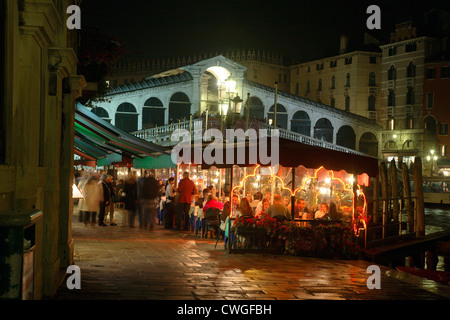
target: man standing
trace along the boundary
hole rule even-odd
[[[180,180],[177,191],[178,191],[179,195],[176,226],[176,230],[180,230],[182,227],[182,223],[184,219],[183,229],[186,230],[190,227],[188,226],[189,220],[189,216],[190,208],[192,200],[192,195],[197,193],[197,189],[193,181],[189,177],[189,173],[184,171],[183,175],[183,179]]]
[[[160,185],[158,181],[152,176],[146,174],[142,181],[142,194],[141,192],[142,200],[142,209],[143,227],[146,229],[152,230],[154,226],[155,218],[157,207],[157,203],[159,195]]]

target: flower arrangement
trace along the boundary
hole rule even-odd
[[[235,233],[241,236],[252,236],[257,235],[265,237],[271,241],[271,245],[267,247],[267,241],[264,242],[266,247],[259,249],[264,249],[268,247],[280,248],[283,253],[292,255],[307,256],[313,256],[325,258],[332,258],[353,259],[357,258],[359,252],[359,248],[357,243],[358,239],[351,226],[339,224],[308,226],[300,226],[296,222],[290,221],[279,222],[275,219],[266,214],[262,214],[259,218],[250,217],[250,218],[241,217],[235,220],[233,227]]]

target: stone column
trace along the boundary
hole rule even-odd
[[[81,95],[82,88],[87,84],[83,76],[70,76],[65,79],[65,91],[63,95],[62,108],[62,119],[60,157],[60,203],[58,254],[60,258],[60,267],[65,268],[73,263],[73,257],[74,243],[72,237],[72,217],[73,211],[72,188],[74,177],[74,172],[73,168],[74,164],[73,155],[74,145],[75,99]]]

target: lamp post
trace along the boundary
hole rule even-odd
[[[233,104],[234,104],[233,113],[236,115],[241,113],[242,104],[243,100],[238,96],[240,95],[236,95],[232,100]]]
[[[438,156],[434,154],[435,151],[434,150],[430,150],[430,154],[427,156],[427,160],[430,161],[431,161],[431,167],[430,176],[433,176],[433,171],[434,163],[438,158]]]
[[[250,97],[250,93],[247,93],[247,103],[246,118],[246,131],[248,130],[249,126],[249,109]]]
[[[278,86],[278,82],[275,82],[275,96],[274,101],[275,99],[274,104],[274,129],[278,128],[277,127],[277,102]]]

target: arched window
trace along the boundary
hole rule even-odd
[[[435,118],[432,117],[432,116],[428,116],[424,119],[424,123],[425,135],[427,135],[431,137],[435,137],[436,135],[436,131],[437,127]]]
[[[170,100],[169,105],[169,121],[177,122],[179,120],[183,121],[185,120],[189,120],[191,112],[190,111],[191,103],[187,95],[181,92],[178,92],[173,95]]]
[[[322,89],[322,80],[320,77],[318,80],[318,91],[321,91]]]
[[[142,129],[154,127],[155,125],[160,126],[165,125],[165,109],[162,103],[158,98],[153,97],[146,100],[143,107],[142,120]]]
[[[306,93],[310,93],[310,81],[308,80],[306,84]]]
[[[91,110],[94,114],[106,121],[110,122],[111,120],[108,113],[104,108],[100,107],[96,107]]]
[[[314,138],[315,138],[326,141],[332,143],[333,141],[333,128],[331,123],[328,119],[324,118],[322,118],[317,121],[315,126],[314,129]]]
[[[346,87],[350,87],[351,83],[350,82],[350,73],[347,73],[346,78]]]
[[[299,133],[308,136],[310,136],[311,125],[311,121],[309,115],[304,111],[297,111],[294,115],[291,121],[291,131]]]
[[[349,125],[345,125],[340,128],[339,129],[336,136],[336,144],[350,149],[355,149],[356,141],[356,135],[352,127],[348,126]]]
[[[287,129],[288,116],[286,108],[282,105],[281,104],[277,104],[277,121],[276,119],[277,124],[277,128]],[[271,121],[269,120],[272,120],[272,125],[273,125],[275,108],[275,105],[272,105],[269,110],[268,115],[269,123],[270,125]]]
[[[407,69],[407,77],[415,77],[416,75],[416,68],[415,64],[412,61],[408,64]]]
[[[349,112],[350,110],[350,97],[348,94],[345,98],[345,111]]]
[[[253,119],[260,120],[264,121],[265,114],[264,110],[264,106],[262,102],[258,97],[252,96],[250,97],[249,106],[249,120]],[[245,104],[245,109],[247,106],[247,101]]]
[[[370,72],[369,75],[369,86],[376,86],[376,76],[374,72]]]
[[[396,78],[396,68],[392,65],[391,65],[388,71],[388,80],[395,80]]]
[[[138,114],[135,107],[130,103],[125,102],[119,105],[116,112],[115,117],[115,126],[120,129],[126,132],[130,132],[137,131],[138,127]]]
[[[331,89],[335,89],[335,77],[334,74],[331,78]]]
[[[369,132],[365,132],[361,137],[359,143],[359,151],[363,153],[367,154],[371,156],[378,157],[378,142],[376,137],[373,133]]]
[[[330,99],[330,105],[331,107],[335,107],[335,99],[336,98],[332,97]]]

